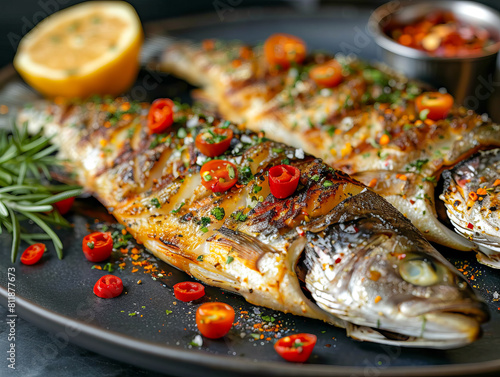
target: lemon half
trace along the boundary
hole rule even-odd
[[[51,97],[59,96],[68,98],[75,97],[83,98],[96,94],[118,95],[127,90],[134,83],[139,67],[139,54],[143,39],[142,27],[136,11],[130,4],[120,1],[89,1],[58,12],[46,18],[23,38],[14,59],[14,66],[26,82],[46,96]]]

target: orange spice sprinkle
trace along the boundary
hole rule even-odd
[[[133,268],[131,272],[134,273],[138,271],[138,268]]]
[[[98,265],[94,265],[93,268],[95,269],[102,270],[102,267]]]
[[[121,263],[118,265],[120,269],[124,269],[126,265],[126,263]]]
[[[407,177],[405,174],[397,174],[396,177],[397,178],[404,181],[407,181],[408,178]]]
[[[106,128],[110,128],[111,127],[111,123],[108,121],[107,120],[104,124],[105,129]]]
[[[121,231],[122,235],[126,235],[127,233],[126,229],[122,229]]]
[[[390,141],[390,139],[388,135],[387,134],[383,134],[385,135],[382,135],[379,141],[379,144],[382,145],[387,145]]]
[[[132,119],[132,115],[128,113],[126,115],[125,113],[122,117],[122,119],[126,121],[130,121]]]
[[[424,123],[420,120],[417,120],[415,123],[416,126],[419,126],[423,124]]]
[[[493,184],[494,187],[498,186],[499,184],[500,186],[500,179],[496,179],[494,183]]]
[[[433,125],[434,123],[434,121],[428,118],[426,119],[425,119],[424,123],[429,126]]]
[[[123,111],[128,111],[130,108],[130,103],[128,102],[126,102],[124,103],[120,106],[120,109]]]
[[[9,110],[8,106],[4,105],[0,105],[0,114],[4,115],[8,113],[9,111]]]
[[[260,336],[261,341],[263,338],[264,340],[264,336],[262,333]]]
[[[470,192],[469,195],[469,199],[473,201],[477,201],[478,197],[478,195],[474,192]]]
[[[377,181],[377,178],[374,178],[369,182],[368,187],[373,188],[374,188],[377,183],[378,179]]]
[[[137,255],[132,255],[132,257],[131,258],[135,261],[141,256]]]
[[[375,297],[374,302],[377,303],[381,301],[382,300],[381,295],[380,297],[379,295]]]
[[[139,286],[142,282],[142,280],[138,280],[137,283]]]
[[[202,41],[202,48],[206,51],[210,51],[214,49],[215,47],[215,41],[212,39],[206,39]]]
[[[245,60],[247,60],[251,58],[253,54],[253,53],[252,49],[246,46],[244,46],[240,48],[240,57]]]
[[[477,190],[477,194],[480,195],[487,195],[487,191],[483,188],[480,188]]]
[[[342,130],[340,129],[335,129],[334,133],[335,135],[339,135],[342,134]]]
[[[140,252],[137,248],[133,247],[135,248],[132,248],[131,253],[134,254],[140,254]]]
[[[237,67],[241,66],[242,63],[240,59],[234,59],[232,62],[232,67],[235,68],[239,68]]]

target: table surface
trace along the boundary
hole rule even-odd
[[[0,375],[17,375],[25,377],[50,376],[55,377],[72,375],[73,376],[102,376],[109,377],[118,376],[122,377],[137,376],[160,376],[164,374],[149,371],[116,361],[71,344],[63,344],[45,331],[18,317],[16,327],[16,362],[17,370],[13,371],[7,368],[7,360],[3,356],[0,365]],[[7,310],[0,305],[0,349],[4,356],[4,350],[8,350],[7,332],[8,328],[6,322]]]

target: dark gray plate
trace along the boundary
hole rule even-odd
[[[56,334],[55,347],[71,342],[107,356],[146,368],[183,376],[201,375],[210,376],[237,375],[338,376],[342,375],[395,376],[497,374],[500,370],[500,319],[499,302],[493,300],[493,293],[500,290],[500,273],[477,264],[473,254],[442,250],[450,261],[474,277],[473,284],[489,304],[492,320],[485,325],[482,339],[462,349],[444,351],[398,348],[358,342],[346,337],[344,329],[338,329],[321,322],[254,307],[238,296],[207,286],[206,297],[189,305],[175,300],[171,285],[189,278],[184,274],[158,261],[158,266],[166,272],[166,277],[154,280],[141,269],[133,274],[131,260],[127,261],[125,271],[114,271],[124,282],[126,293],[113,300],[102,300],[92,294],[93,283],[105,272],[90,268],[92,264],[85,260],[81,251],[81,240],[87,232],[87,224],[104,216],[104,209],[93,199],[77,200],[77,205],[70,219],[75,225],[74,229],[58,231],[65,246],[64,259],[60,262],[53,251],[47,253],[39,264],[32,266],[8,263],[10,246],[8,236],[0,236],[0,303],[5,306],[7,302],[8,267],[15,267],[16,314]],[[347,6],[326,9],[307,15],[281,10],[251,10],[236,8],[225,14],[222,21],[216,12],[206,16],[173,20],[150,26],[149,30],[169,30],[172,35],[198,39],[213,37],[242,39],[252,42],[260,41],[273,32],[287,32],[301,35],[311,47],[355,53],[370,60],[377,57],[375,45],[368,39],[364,26],[370,11]],[[250,335],[259,313],[272,316],[291,332],[310,332],[318,335],[318,343],[309,363],[296,366],[282,361],[274,351],[272,340],[256,340]],[[209,300],[223,300],[235,308],[238,316],[247,310],[251,318],[241,318],[237,327],[221,340],[205,340],[202,347],[189,346],[197,332],[193,314],[200,303]],[[161,95],[186,97],[189,86],[166,76],[143,72],[131,94],[142,100]],[[0,75],[3,84],[20,80],[8,67]],[[41,357],[54,351],[42,348]],[[36,356],[31,362],[38,363]]]

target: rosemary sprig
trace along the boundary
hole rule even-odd
[[[64,227],[72,226],[58,211],[54,210],[52,204],[61,200],[82,194],[82,190],[79,186],[43,184],[51,181],[50,170],[61,163],[54,154],[58,147],[50,144],[50,138],[43,136],[41,132],[32,136],[28,135],[27,123],[20,128],[14,125],[12,133],[0,129],[0,235],[5,230],[12,234],[11,261],[15,262],[21,240],[31,244],[42,241],[51,240],[58,256],[61,260],[63,246],[61,240],[48,224]],[[44,233],[38,233],[29,232],[21,225],[29,221],[37,225]]]

